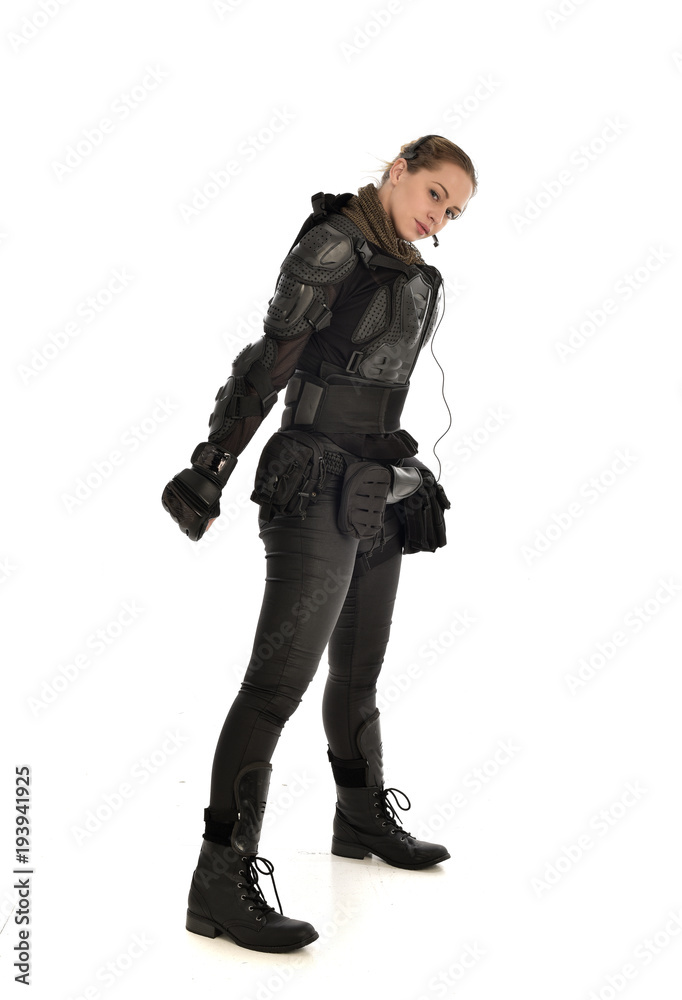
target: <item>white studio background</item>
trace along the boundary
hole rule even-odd
[[[201,995],[259,998],[386,993],[401,1000],[457,995],[475,1000],[517,992],[534,999],[678,998],[681,960],[679,641],[682,576],[679,430],[682,389],[679,311],[681,21],[677,7],[664,0],[531,0],[522,4],[392,0],[328,6],[319,3],[8,0],[2,7],[0,264],[4,363],[1,386],[4,470],[0,600],[4,644],[0,864],[2,991],[18,997],[14,811],[15,766],[31,766],[31,981],[36,999]],[[433,342],[454,423],[437,448],[450,507],[446,548],[405,560],[379,693],[387,780],[413,800],[404,828],[449,846],[451,861],[416,874],[329,855],[334,796],[320,711],[326,659],[277,747],[261,853],[273,861],[284,912],[317,925],[321,939],[299,952],[270,956],[186,932],[185,900],[200,845],[214,745],[249,658],[266,564],[250,492],[259,451],[278,426],[283,397],[242,456],[223,496],[223,514],[198,546],[183,536],[159,503],[163,486],[188,462],[238,351],[256,338],[282,262],[318,191],[355,191],[406,142],[430,132],[446,135],[470,153],[480,185],[463,220],[419,247],[446,279],[446,313]],[[427,348],[417,366],[402,424],[420,441],[420,458],[437,471],[432,445],[448,425],[439,369]]]

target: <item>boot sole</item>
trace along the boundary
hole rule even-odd
[[[374,855],[391,866],[409,870],[417,870],[429,867],[451,858],[451,855],[447,852],[436,859],[415,864],[408,864],[390,860],[379,853],[375,849],[365,848],[361,845],[344,843],[333,836],[332,843],[331,853],[337,856],[355,859],[362,859]]]
[[[210,921],[205,918],[193,913],[188,908],[186,918],[186,929],[194,933],[211,938],[224,935],[238,945],[245,948],[258,951],[276,953],[296,950],[318,939],[320,934],[316,931],[303,941],[288,945],[274,946],[259,946],[246,943],[240,940],[224,927]]]

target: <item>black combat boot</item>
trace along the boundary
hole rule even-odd
[[[310,923],[283,916],[273,875],[274,867],[266,858],[256,856],[272,769],[270,763],[258,762],[245,766],[235,778],[235,795],[237,806],[237,819],[231,823],[215,822],[208,808],[204,811],[206,831],[189,893],[186,926],[187,930],[213,938],[223,934],[242,947],[265,952],[284,952],[303,947],[320,937]],[[271,875],[280,913],[267,903],[258,881],[258,872]],[[266,868],[257,867],[260,861]]]
[[[405,793],[396,788],[384,788],[381,738],[378,708],[361,726],[356,739],[358,748],[363,755],[362,759],[344,760],[334,757],[328,746],[328,755],[336,782],[337,802],[333,827],[332,854],[343,857],[361,859],[372,853],[390,865],[406,869],[421,869],[451,858],[445,846],[418,840],[402,828],[394,808],[388,800],[389,794],[393,794],[397,807],[408,810],[412,805]],[[400,806],[396,793],[407,799],[407,806]]]

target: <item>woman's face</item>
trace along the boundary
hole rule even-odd
[[[398,158],[391,168],[389,177],[378,190],[379,199],[390,218],[399,237],[411,242],[430,237],[439,232],[452,220],[462,212],[473,193],[473,183],[462,167],[450,162],[444,162],[432,169],[422,168],[413,173],[408,172],[406,159]]]

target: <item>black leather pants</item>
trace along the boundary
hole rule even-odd
[[[387,646],[400,571],[403,529],[392,504],[387,505],[384,521],[384,550],[380,553],[377,537],[360,540],[339,531],[336,522],[343,476],[329,474],[316,503],[308,506],[307,517],[276,515],[268,522],[259,517],[260,535],[266,550],[266,585],[251,658],[240,689],[226,717],[215,751],[211,780],[210,808],[213,819],[226,822],[236,818],[233,786],[236,774],[248,763],[270,760],[284,725],[299,705],[328,644],[329,673],[322,702],[323,726],[333,755],[346,760],[361,757],[354,737],[376,706],[376,684]]]

